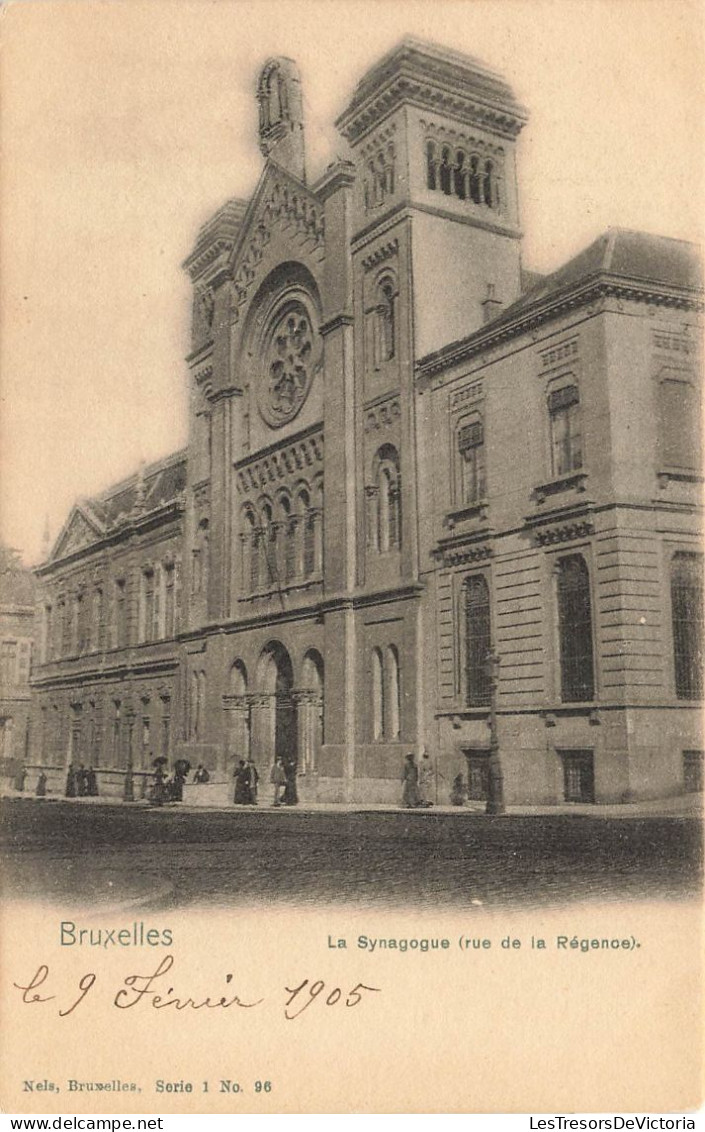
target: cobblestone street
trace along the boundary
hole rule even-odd
[[[364,906],[523,907],[631,899],[690,898],[699,892],[702,855],[700,818],[696,815],[643,814],[628,818],[585,813],[511,814],[495,818],[469,812],[239,810],[203,812],[183,809],[3,799],[4,885],[8,896],[115,909],[270,903],[304,904],[352,903]]]

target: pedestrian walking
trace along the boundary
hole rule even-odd
[[[250,780],[251,802],[252,805],[258,805],[258,795],[259,773],[250,755],[247,757],[246,764],[250,772]]]
[[[274,763],[270,774],[270,782],[274,785],[273,802],[274,806],[281,806],[281,794],[286,785],[287,778],[281,758],[277,758]]]
[[[43,770],[41,771],[38,777],[35,793],[36,797],[42,797],[46,796],[47,790],[47,777]]]
[[[402,792],[402,806],[406,808],[415,808],[419,806],[420,802],[418,788],[418,768],[415,761],[414,753],[410,752],[405,759],[402,774],[403,791]]]
[[[65,790],[65,797],[70,798],[76,797],[77,791],[77,785],[76,770],[72,763],[68,767]]]
[[[463,806],[467,795],[467,788],[462,773],[458,773],[454,780],[450,795],[450,801],[453,806]]]
[[[286,779],[283,797],[283,804],[291,806],[298,804],[297,781],[297,764],[296,760],[283,760],[283,765]]]
[[[22,764],[15,778],[14,785],[15,790],[19,792],[24,792],[27,775],[26,765]]]
[[[432,762],[426,750],[424,750],[418,770],[419,800],[419,806],[432,807],[435,791],[434,771]]]
[[[234,804],[245,805],[251,804],[252,793],[251,792],[251,772],[245,760],[241,759],[235,771],[235,783]]]
[[[76,771],[76,792],[79,797],[83,797],[87,795],[87,773],[83,764],[80,764]]]

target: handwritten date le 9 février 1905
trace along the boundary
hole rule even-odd
[[[381,993],[381,988],[369,986],[360,982],[350,988],[327,985],[323,979],[294,981],[292,986],[284,986],[274,993],[254,1000],[234,991],[232,972],[224,976],[226,991],[208,995],[190,994],[173,985],[176,980],[170,973],[175,963],[173,955],[164,955],[152,973],[127,975],[120,986],[107,988],[109,1006],[123,1011],[144,1008],[190,1013],[194,1011],[225,1010],[232,1008],[253,1010],[272,1000],[281,1008],[286,1019],[292,1021],[304,1014],[311,1006],[349,1009],[360,1005],[372,995]],[[60,1017],[67,1017],[79,1009],[86,998],[101,994],[103,981],[95,972],[87,972],[69,986],[59,986],[46,964],[41,964],[27,981],[14,982],[13,986],[20,992],[22,1003],[31,1006],[44,1006],[53,1003]]]

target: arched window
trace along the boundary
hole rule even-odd
[[[703,692],[703,559],[702,554],[679,552],[673,556],[671,564],[671,594],[675,684],[677,698],[686,700],[701,699]]]
[[[487,160],[484,165],[483,186],[483,199],[485,204],[490,207],[494,207],[494,168],[491,160]]]
[[[471,418],[467,418],[460,423],[457,433],[457,442],[461,463],[461,495],[463,504],[475,504],[484,498],[486,490],[484,430],[482,419],[476,414]]]
[[[387,711],[387,716],[384,727],[384,734],[387,739],[398,739],[400,732],[400,683],[398,651],[393,644],[387,647],[385,659],[386,663],[386,687],[385,704]]]
[[[280,502],[282,516],[283,564],[284,582],[289,583],[295,578],[296,566],[295,521],[292,517],[290,501],[284,496]]]
[[[456,162],[454,172],[454,180],[455,194],[461,199],[466,199],[466,171],[464,167],[465,157],[465,153],[459,149],[456,154]]]
[[[471,707],[483,707],[490,705],[491,695],[491,677],[489,659],[491,645],[490,601],[488,583],[483,575],[468,577],[464,584],[465,639],[465,681],[467,705]]]
[[[257,525],[256,517],[253,511],[249,510],[245,512],[245,528],[243,540],[243,588],[246,588],[248,581],[250,590],[254,592],[259,588],[260,580],[260,532]],[[247,568],[249,564],[249,579],[247,575]]]
[[[266,502],[262,508],[262,530],[260,544],[263,568],[262,573],[265,585],[274,581],[276,577],[276,566],[277,536],[276,527],[273,522],[273,515],[271,506]]]
[[[435,144],[431,141],[428,141],[426,149],[427,171],[427,188],[434,191],[437,187],[437,157]]]
[[[372,729],[373,739],[378,740],[383,737],[384,719],[384,696],[383,663],[381,651],[375,647],[372,651]]]
[[[470,159],[470,167],[469,184],[470,198],[475,204],[480,204],[480,185],[479,158],[474,154]]]
[[[594,676],[590,585],[587,565],[582,555],[572,555],[559,560],[557,567],[557,589],[559,642],[561,681],[561,699],[566,702],[582,702],[594,699]]]
[[[396,344],[396,304],[397,294],[394,277],[389,274],[378,281],[375,293],[375,306],[373,314],[372,344],[373,362],[374,367],[378,368],[384,362],[390,360],[395,356]]]
[[[448,195],[452,193],[452,170],[450,160],[450,150],[446,147],[443,148],[439,173],[440,185],[441,191]]]
[[[580,402],[577,384],[571,384],[550,392],[548,399],[548,404],[551,434],[552,462],[553,476],[565,475],[582,467],[582,443],[580,423]]]
[[[376,455],[377,471],[376,495],[377,499],[377,531],[376,548],[382,552],[401,548],[401,491],[398,453],[392,445],[384,445]]]

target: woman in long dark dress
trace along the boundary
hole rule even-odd
[[[244,760],[240,760],[238,766],[235,771],[235,783],[234,804],[247,805],[251,804],[252,799],[251,782],[251,772]]]
[[[413,808],[421,805],[418,788],[418,768],[415,762],[414,753],[409,753],[406,757],[404,764],[402,776],[403,787],[402,800],[402,805],[407,808]]]

